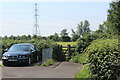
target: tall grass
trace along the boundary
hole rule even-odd
[[[72,46],[76,46],[77,43],[75,42],[55,42],[58,44],[64,46],[71,45]]]

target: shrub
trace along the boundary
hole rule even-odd
[[[85,38],[79,38],[77,41],[76,51],[79,53],[82,53],[83,52],[85,48],[89,46],[91,41],[88,40],[90,39],[88,39],[84,37]]]
[[[0,66],[3,66],[1,63]]]
[[[52,59],[48,59],[41,65],[44,66],[49,66],[54,64],[54,60]]]
[[[84,54],[80,54],[76,53],[75,56],[74,54],[70,60],[70,62],[73,62],[83,64],[87,63],[88,57],[88,55],[83,53]]]
[[[82,66],[82,68],[79,73],[75,75],[75,79],[78,80],[89,80],[90,79],[90,75],[89,64],[86,64]]]
[[[101,39],[93,41],[91,45],[90,46],[86,48],[85,53],[88,54],[89,54],[89,58],[88,60],[90,64],[90,70],[92,75],[93,73],[93,76],[92,77],[96,79],[109,80],[107,79],[112,80],[114,77],[114,79],[118,79],[119,76],[120,78],[120,55],[118,47],[119,43],[118,45],[118,40],[116,39],[108,39],[102,40],[104,39]]]

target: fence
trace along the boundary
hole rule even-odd
[[[42,63],[46,62],[45,61],[45,60],[50,59],[52,59],[53,49],[54,48],[49,48],[47,49],[43,49],[42,52]]]
[[[57,61],[66,61],[66,57],[67,57],[70,59],[70,58],[73,52],[74,54],[75,50],[76,47],[69,45],[65,46],[59,45],[54,48],[53,49],[53,59],[55,59]],[[66,56],[66,55],[67,55],[67,56]]]

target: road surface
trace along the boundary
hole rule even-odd
[[[50,67],[36,66],[32,66],[18,67],[2,67],[2,78],[74,78],[74,75],[79,72],[80,68],[81,65],[76,63],[62,62],[62,63],[55,67],[56,68]]]

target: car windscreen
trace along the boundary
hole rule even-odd
[[[16,52],[17,51],[30,51],[30,46],[28,45],[13,45],[13,47],[12,45],[8,51]]]

